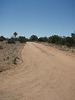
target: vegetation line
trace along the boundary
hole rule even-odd
[[[29,39],[23,36],[16,37],[16,35],[18,35],[16,32],[14,33],[15,37],[11,37],[10,39],[5,38],[4,36],[0,36],[0,41],[8,40],[7,41],[7,43],[11,43],[9,44],[14,43],[16,42],[14,41],[20,41],[20,43],[26,43],[27,41],[31,41],[44,42],[53,43],[57,45],[60,45],[58,44],[62,45],[66,45],[68,47],[75,47],[75,33],[71,33],[71,37],[61,37],[57,35],[55,35],[48,37],[42,37],[38,38],[36,35],[32,35]]]

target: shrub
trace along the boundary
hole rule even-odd
[[[25,37],[21,36],[19,38],[20,43],[26,43],[26,41],[27,41]]]
[[[33,35],[30,37],[30,41],[37,41],[38,39],[39,38],[35,35]]]
[[[72,44],[67,42],[66,45],[68,47],[72,47]]]
[[[58,43],[62,45],[65,45],[66,41],[66,38],[61,38]]]
[[[41,37],[37,40],[40,42],[47,42],[48,41],[47,37]]]
[[[75,33],[71,33],[71,37],[74,38],[75,38]]]
[[[49,36],[48,42],[50,43],[54,43],[59,44],[59,40],[62,38],[57,35],[55,35],[50,37]]]
[[[0,36],[0,41],[6,40],[6,38],[2,36]]]
[[[1,39],[0,37],[0,41],[3,41],[2,37]]]
[[[19,41],[19,38],[14,38],[15,41]]]
[[[8,43],[11,44],[15,44],[15,40],[13,39],[8,39]]]
[[[69,47],[73,46],[74,44],[74,39],[71,37],[66,37],[66,43],[65,44]]]

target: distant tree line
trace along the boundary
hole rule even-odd
[[[66,45],[68,47],[74,47],[75,45],[75,33],[71,33],[71,37],[61,37],[57,35],[54,35],[47,38],[48,37],[42,37],[38,38],[36,35],[32,35],[30,38],[30,41],[45,42],[52,43],[58,45]]]
[[[24,36],[20,36],[16,38],[12,37],[10,38],[6,38],[2,36],[0,36],[0,41],[8,40],[7,41],[7,43],[11,44],[11,43],[15,44],[17,40],[18,41],[21,43],[25,43],[29,40],[25,37]]]
[[[44,42],[52,43],[58,45],[65,45],[69,47],[74,47],[75,45],[75,33],[71,33],[71,37],[61,37],[57,35],[55,35],[48,37],[42,37],[38,38],[36,35],[32,35],[29,39],[23,36],[15,37],[16,38],[12,37],[9,39],[2,36],[0,36],[0,41],[2,41],[7,40],[9,44],[10,43],[16,43],[14,42],[19,41],[21,43],[26,43],[27,41],[31,41]]]

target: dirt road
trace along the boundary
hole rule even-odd
[[[72,56],[64,52],[59,50],[52,47],[46,46],[42,44],[36,43],[34,43],[28,42],[24,47],[21,54],[22,54],[22,60],[23,60],[22,64],[17,67],[18,68],[13,69],[0,73],[0,100],[75,100],[75,56]]]

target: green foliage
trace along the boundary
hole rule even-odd
[[[15,41],[19,41],[19,38],[14,38]]]
[[[61,39],[62,38],[57,35],[55,35],[50,37],[49,36],[48,42],[51,43],[59,44],[59,42]]]
[[[6,40],[6,38],[2,36],[0,36],[0,41]]]
[[[29,41],[28,37],[27,39],[26,37],[26,41]]]
[[[66,43],[65,44],[69,47],[74,46],[74,39],[71,37],[66,37]]]
[[[17,38],[11,37],[12,38],[8,39],[8,43],[11,43],[9,44],[13,43],[13,44],[17,41],[19,41],[21,43],[26,43],[27,40],[28,39],[23,36],[21,36]]]
[[[74,38],[75,38],[75,33],[71,33],[71,37]]]
[[[1,39],[0,37],[0,41],[3,41],[2,37]]]
[[[48,41],[47,37],[41,37],[37,40],[40,42],[47,42]]]
[[[28,41],[36,41],[43,42],[54,43],[58,45],[60,44],[61,45],[65,45],[69,47],[75,46],[75,33],[71,33],[71,37],[61,37],[57,35],[50,36],[49,38],[45,37],[41,37],[39,38],[35,35],[33,35],[29,38],[31,39],[26,38],[23,36],[21,36],[17,38],[12,37],[9,39],[7,39],[7,42],[11,44],[12,42],[14,45],[15,41],[20,41],[20,43],[26,43]],[[6,38],[2,36],[0,36],[0,41],[6,40]]]
[[[64,38],[61,38],[58,42],[58,44],[65,45],[66,41],[66,40],[65,36]]]
[[[8,43],[11,44],[15,44],[15,40],[13,39],[8,39]]]
[[[37,41],[38,39],[39,38],[35,35],[33,35],[30,37],[30,41]]]
[[[19,38],[20,43],[26,43],[27,39],[25,37],[21,36]]]
[[[75,38],[71,37],[63,37],[63,38],[56,35],[49,37],[48,41],[49,43],[53,43],[57,44],[66,45],[68,47],[70,47],[75,46]]]

